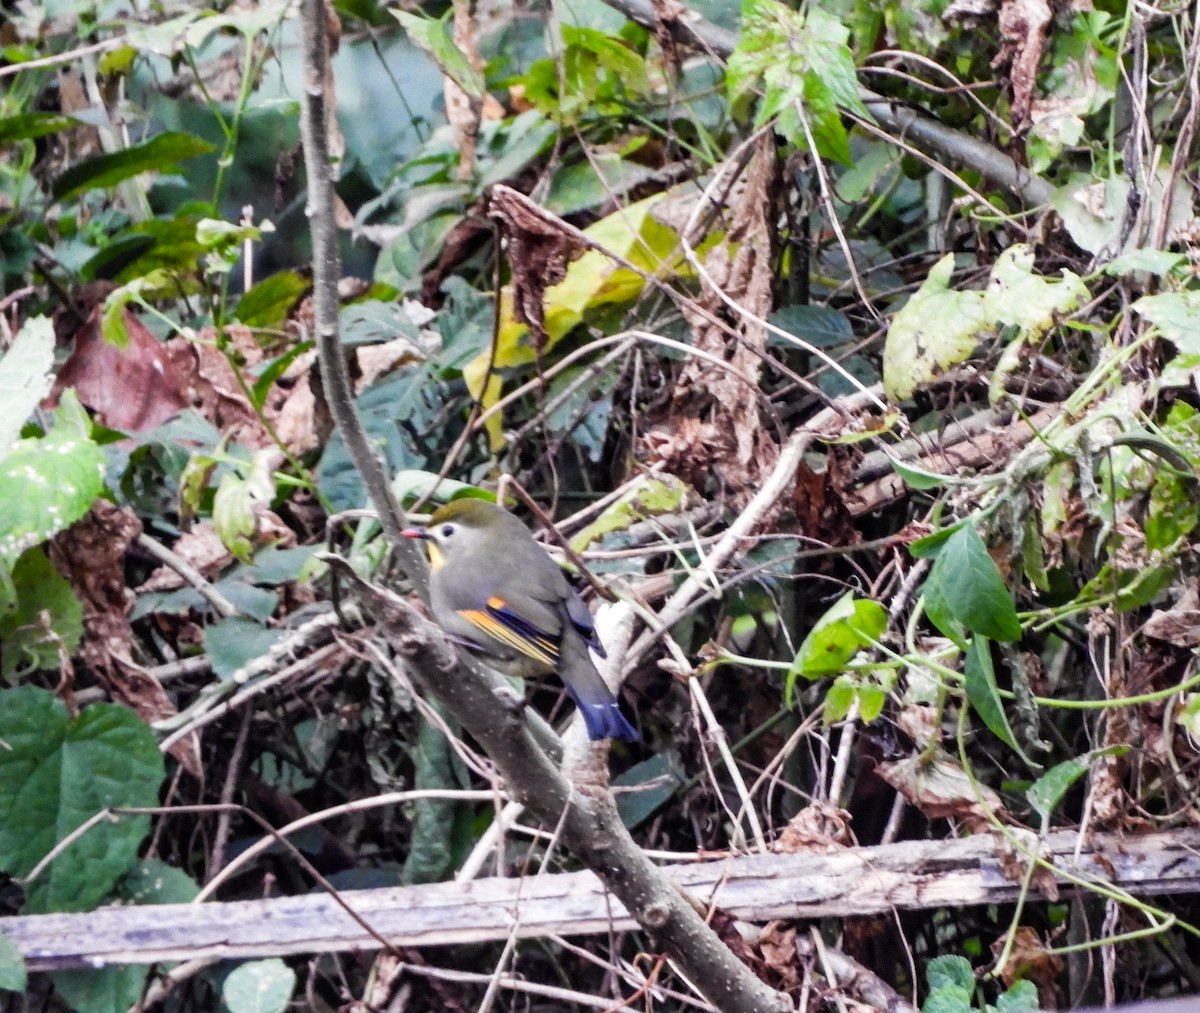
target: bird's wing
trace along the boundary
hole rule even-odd
[[[603,658],[607,656],[604,648],[596,633],[594,622],[590,612],[578,593],[568,586],[568,591],[565,601],[566,614],[572,625],[580,634],[591,649]]]
[[[480,607],[455,610],[459,616],[478,630],[521,654],[551,669],[557,668],[559,655],[558,632],[551,633],[544,630],[504,597],[493,595]]]
[[[548,556],[544,556],[544,565],[540,567],[536,581],[522,590],[521,598],[528,603],[528,607],[561,616],[564,611],[567,619],[588,645],[601,657],[607,657],[604,648],[596,634],[593,618],[587,606],[568,580],[562,569]]]

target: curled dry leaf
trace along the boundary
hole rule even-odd
[[[771,138],[766,134],[753,153],[739,186],[726,198],[725,238],[708,253],[705,262],[706,283],[703,293],[682,311],[693,332],[692,345],[703,354],[688,358],[681,369],[669,402],[658,413],[646,443],[649,460],[665,463],[670,471],[701,489],[716,475],[735,507],[750,500],[778,458],[778,445],[764,426],[760,405],[759,377],[766,352],[766,329],[752,318],[765,319],[771,312],[773,271],[770,242],[771,192],[775,176],[775,156]],[[729,309],[727,298],[739,308]]]
[[[135,597],[125,582],[124,565],[127,548],[142,532],[142,523],[132,511],[99,499],[83,519],[56,537],[50,547],[56,567],[67,577],[84,606],[84,633],[78,657],[115,700],[133,709],[147,724],[174,715],[177,708],[157,680],[134,660],[134,638],[129,616]],[[170,752],[188,772],[199,778],[201,771],[197,740],[193,736],[177,742]]]
[[[1145,636],[1164,641],[1180,648],[1193,648],[1200,645],[1200,593],[1194,580],[1187,587],[1177,602],[1168,609],[1155,611],[1142,627],[1141,632]]]
[[[204,417],[223,433],[230,433],[235,441],[251,449],[261,449],[275,444],[242,391],[238,378],[225,354],[217,349],[215,332],[208,330],[193,341],[178,336],[167,342],[166,347],[177,368],[185,378],[191,394],[190,401]],[[225,331],[231,353],[244,365],[252,366],[262,362],[263,355],[250,329],[241,325],[231,325]]]
[[[773,921],[764,928],[758,939],[758,944],[763,964],[772,974],[771,983],[776,987],[790,992],[799,989],[802,983],[802,968],[797,954],[796,941],[797,931],[795,927],[785,927],[779,922]]]
[[[584,247],[552,216],[547,214],[524,195],[506,186],[494,186],[487,206],[487,215],[497,221],[508,243],[507,258],[511,267],[515,319],[529,326],[536,344],[539,348],[549,339],[545,328],[544,299],[546,290],[565,279],[568,264],[585,251]]]
[[[1023,883],[1029,875],[1030,855],[1040,855],[1045,850],[1036,834],[1023,828],[1010,828],[1010,837],[997,839],[997,854],[1002,872],[1006,878],[1015,883]],[[1059,889],[1053,871],[1045,866],[1040,865],[1034,870],[1030,883],[1032,889],[1048,900],[1057,901],[1059,897]]]
[[[114,287],[109,283],[95,283],[82,290],[72,308],[63,307],[55,314],[55,327],[60,339],[73,338],[74,349],[56,376],[49,403],[56,403],[63,389],[74,388],[81,403],[92,410],[96,419],[110,428],[125,432],[139,432],[151,429],[170,419],[189,404],[185,380],[167,350],[129,309],[121,309],[128,345],[121,347],[105,339],[102,333],[105,298]],[[84,324],[72,332],[71,326],[81,315]]]
[[[794,816],[772,846],[773,851],[787,853],[805,852],[812,851],[826,853],[840,850],[853,844],[850,828],[851,814],[846,810],[822,802],[814,802]]]
[[[1005,44],[992,62],[994,68],[1009,63],[1009,78],[1012,90],[1011,109],[1011,122],[1014,130],[1021,132],[1028,126],[1033,98],[1037,82],[1037,70],[1043,56],[1053,15],[1048,0],[1006,0],[1000,6],[999,25]]]
[[[319,443],[316,422],[316,399],[309,378],[306,374],[292,386],[282,403],[273,408],[268,404],[265,412],[272,420],[277,436],[290,452],[298,456],[305,454],[317,447]]]
[[[359,374],[355,384],[355,391],[360,394],[382,377],[403,366],[423,362],[428,356],[411,338],[399,337],[390,341],[376,345],[365,345],[357,349],[356,356],[359,368]]]
[[[1019,980],[1032,981],[1038,988],[1041,1008],[1057,1009],[1056,992],[1057,980],[1065,967],[1062,957],[1049,951],[1034,929],[1023,925],[1015,930],[1013,947],[1006,965],[997,970],[1005,986],[1010,988]],[[994,954],[999,956],[1005,945],[1007,935],[996,940],[991,947]]]
[[[989,816],[1005,818],[1007,814],[1000,798],[992,789],[969,778],[963,768],[943,753],[937,752],[928,761],[920,755],[892,763],[880,763],[876,769],[879,775],[930,819],[941,818],[960,820],[972,831],[985,830],[989,825]]]

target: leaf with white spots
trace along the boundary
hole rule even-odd
[[[81,518],[100,494],[104,485],[104,457],[100,447],[81,431],[87,419],[72,391],[63,394],[53,430],[44,437],[19,440],[0,461],[0,566],[6,569],[28,548],[39,544]]]
[[[241,964],[228,975],[222,987],[222,997],[225,1007],[232,1013],[282,1013],[290,1002],[296,983],[295,973],[279,958],[268,958]]]
[[[50,318],[40,316],[29,319],[16,336],[9,349],[0,360],[0,454],[18,439],[22,427],[50,389],[53,377],[52,372],[55,337]]]

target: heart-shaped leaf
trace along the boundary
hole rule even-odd
[[[0,870],[22,878],[60,841],[103,808],[115,806],[150,806],[156,804],[165,770],[153,732],[130,709],[112,704],[97,704],[73,719],[62,702],[49,692],[35,687],[21,687],[0,692],[0,829]],[[136,859],[138,846],[149,828],[147,817],[127,817],[93,826],[60,855],[27,886],[27,913],[89,909],[103,899]]]

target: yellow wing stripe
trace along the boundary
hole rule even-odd
[[[458,614],[492,637],[524,655],[550,668],[556,668],[558,663],[558,649],[554,641],[541,637],[531,639],[523,637],[499,621],[488,612],[479,610],[459,610]]]

